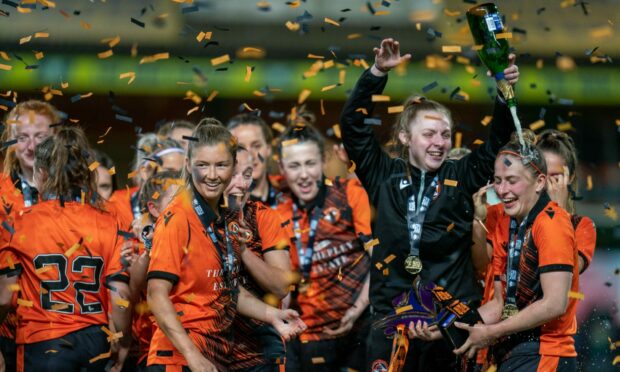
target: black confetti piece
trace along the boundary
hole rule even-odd
[[[372,15],[374,15],[376,12],[371,3],[369,2],[366,3],[367,8]]]
[[[131,22],[142,28],[145,28],[145,23],[138,20],[132,17],[131,20]]]
[[[381,123],[381,119],[377,118],[365,118],[363,122],[366,125],[373,125],[380,126],[382,122]]]
[[[8,0],[3,0],[2,3],[3,4],[10,6],[14,8],[16,8],[20,5],[18,3]]]
[[[17,139],[13,139],[2,143],[2,149],[6,148],[17,143]]]
[[[186,14],[195,12],[199,11],[199,6],[197,5],[193,5],[195,6],[183,7],[182,10],[182,14]]]
[[[123,115],[117,114],[116,113],[115,117],[117,120],[122,121],[129,123],[133,123],[133,119],[131,117]]]
[[[433,83],[428,84],[422,88],[423,93],[426,93],[434,88],[438,86],[438,85],[437,81],[431,82]]]
[[[183,135],[182,138],[183,139],[190,141],[198,142],[200,140],[196,137],[188,136]]]
[[[539,15],[546,10],[546,7],[542,7],[538,9],[537,9],[536,13],[538,14],[536,15]]]

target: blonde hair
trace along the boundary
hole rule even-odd
[[[29,115],[32,113],[46,117],[53,124],[60,122],[61,118],[59,113],[56,108],[49,103],[37,100],[29,100],[17,104],[6,116],[5,127],[1,137],[2,142],[7,142],[14,138],[14,133],[15,123],[20,117]],[[13,146],[9,146],[6,151],[3,163],[3,172],[7,175],[20,170],[19,162],[15,154],[15,149]]]

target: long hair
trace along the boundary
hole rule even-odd
[[[547,169],[545,159],[540,150],[535,145],[536,136],[535,136],[534,132],[528,129],[523,129],[523,137],[526,148],[523,150],[516,132],[512,133],[510,141],[499,150],[497,157],[507,154],[519,157],[524,160],[523,165],[532,175],[535,179],[540,174],[547,175]]]
[[[73,197],[82,194],[84,202],[100,207],[99,198],[96,192],[96,173],[88,168],[95,161],[86,136],[82,129],[78,127],[63,127],[53,137],[49,137],[37,146],[35,150],[35,172],[47,175],[39,190],[43,196],[52,195],[60,198]]]
[[[536,146],[542,153],[549,152],[561,157],[564,160],[569,171],[569,177],[573,178],[569,186],[572,195],[570,195],[567,205],[568,213],[575,214],[575,203],[572,197],[578,192],[577,171],[577,165],[578,161],[576,148],[573,139],[566,133],[553,129],[549,129],[542,132],[537,139]]]
[[[7,115],[6,117],[4,130],[1,137],[2,142],[6,142],[14,138],[15,132],[15,126],[20,117],[27,117],[32,114],[44,116],[49,119],[52,124],[58,123],[61,120],[60,115],[56,108],[49,103],[37,100],[29,100],[17,104]],[[15,151],[14,146],[10,146],[6,151],[3,163],[3,172],[8,175],[14,172],[19,172],[20,168],[18,160],[15,155]]]
[[[238,144],[234,136],[223,125],[220,121],[214,118],[203,118],[200,122],[192,134],[192,138],[189,142],[187,156],[187,160],[190,164],[195,150],[204,146],[213,146],[221,143],[225,144],[227,150],[230,154],[233,160],[233,169],[236,164],[236,156]],[[192,173],[187,171],[187,167],[183,167],[183,178],[187,187],[192,187]]]

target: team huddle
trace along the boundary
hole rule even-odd
[[[381,145],[372,130],[373,96],[382,94],[390,70],[412,57],[400,54],[399,42],[386,38],[375,51],[375,64],[362,74],[343,108],[340,122],[341,140],[333,149],[352,171],[347,177],[328,178],[324,173],[327,142],[315,127],[316,117],[303,106],[292,109],[287,126],[275,139],[271,128],[256,113],[240,114],[224,122],[208,117],[196,124],[175,120],[139,137],[131,176],[134,186],[117,190],[114,161],[90,145],[82,128],[62,123],[59,112],[49,103],[33,100],[16,103],[3,122],[4,168],[0,178],[0,315],[0,370],[13,371],[370,371],[465,371],[506,370],[575,371],[576,300],[568,294],[578,290],[579,275],[587,269],[594,252],[597,234],[590,218],[575,214],[577,153],[571,137],[555,130],[516,136],[512,117],[499,90],[487,139],[472,151],[452,148],[453,121],[450,111],[440,103],[416,95],[406,100],[398,117],[390,146]],[[430,313],[447,314],[440,319],[410,320],[418,302]],[[514,86],[520,74],[512,56],[504,78]],[[422,288],[432,287],[435,300],[427,307]]]

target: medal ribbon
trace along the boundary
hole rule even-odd
[[[517,284],[519,279],[519,269],[521,253],[525,238],[527,221],[527,217],[518,225],[517,220],[511,217],[509,235],[510,239],[507,265],[506,290],[506,304],[516,305]]]
[[[225,235],[224,239],[219,239],[216,232],[207,220],[206,211],[209,206],[205,203],[204,199],[197,194],[196,190],[193,191],[192,207],[199,218],[210,239],[216,248],[222,263],[224,274],[224,279],[226,284],[229,289],[232,289],[232,279],[234,260],[234,256],[232,244],[230,239],[227,225],[225,220]],[[226,246],[226,253],[222,248],[221,240],[225,240]]]
[[[293,219],[296,248],[298,253],[302,275],[302,278],[307,279],[310,277],[312,262],[313,249],[316,235],[316,231],[322,214],[323,206],[317,206],[315,207],[310,220],[310,228],[307,245],[304,249],[302,245],[302,233],[299,222],[301,218],[296,203],[293,203]]]
[[[408,199],[407,212],[407,222],[410,246],[409,256],[419,257],[420,253],[420,245],[422,234],[422,228],[425,216],[438,183],[438,178],[436,175],[433,180],[424,193],[422,195],[423,186],[423,182],[422,182],[417,201],[413,192]],[[409,183],[413,186],[411,179]]]

